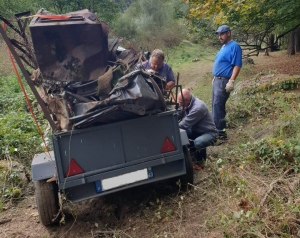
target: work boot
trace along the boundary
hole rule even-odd
[[[219,132],[218,137],[219,140],[227,140],[228,138],[227,137],[227,133],[222,131],[223,132]]]
[[[194,154],[195,160],[198,161],[202,160],[206,160],[207,155],[206,148],[201,148],[203,149],[197,150],[196,151]]]
[[[194,147],[189,147],[189,151],[192,156],[196,151],[196,148]]]
[[[207,155],[206,150],[206,148],[201,148],[203,149],[197,150],[194,154],[194,156],[193,156],[196,163],[198,165],[202,167],[206,166],[205,165]]]

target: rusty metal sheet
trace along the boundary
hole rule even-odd
[[[63,15],[70,15],[71,17],[65,20],[47,19],[36,17],[32,20],[29,26],[37,62],[44,78],[49,80],[64,81],[84,81],[95,80],[100,76],[105,73],[108,62],[108,46],[107,33],[101,23],[96,22],[96,15],[86,9],[76,12],[67,13]],[[36,15],[52,15],[52,13],[42,9]]]
[[[117,50],[119,45],[122,41],[121,39],[117,38],[110,38],[112,39],[108,39],[108,45],[109,57],[109,61],[116,61],[117,59]]]

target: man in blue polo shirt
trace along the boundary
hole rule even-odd
[[[212,116],[217,129],[219,135],[219,139],[227,139],[227,135],[225,130],[226,126],[226,122],[225,119],[226,115],[226,111],[225,106],[230,94],[230,92],[234,90],[234,83],[239,73],[242,66],[242,50],[239,44],[232,39],[231,32],[230,28],[226,25],[221,25],[215,33],[217,34],[220,41],[223,45],[222,47],[216,55],[212,71],[213,76],[212,103]]]
[[[155,49],[151,54],[150,60],[149,60],[142,62],[142,66],[148,71],[149,70],[155,71],[154,72],[163,77],[166,81],[166,89],[169,90],[175,83],[175,79],[173,71],[171,67],[165,62],[164,61],[164,55],[163,51],[159,49]]]

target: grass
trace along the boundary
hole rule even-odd
[[[23,167],[24,165],[27,172],[30,168],[31,162],[35,153],[44,151],[41,146],[42,141],[31,115],[16,77],[14,76],[0,76],[0,163],[0,211],[1,209],[1,204],[5,204],[9,201],[15,201],[23,195],[26,189],[21,178],[22,171],[24,171]],[[42,128],[45,128],[46,124],[41,115],[36,108],[37,103],[28,86],[24,83],[31,104],[35,105],[35,112]],[[19,162],[12,166],[15,161]]]
[[[0,60],[1,64],[0,65],[0,75],[7,76],[13,74],[13,67],[10,61],[6,45],[3,39],[2,40],[2,36],[0,36],[0,50],[1,48]]]
[[[198,62],[200,61],[202,63],[213,62],[216,51],[217,50],[211,47],[200,46],[202,45],[192,43],[188,41],[183,41],[179,46],[172,50],[169,61],[168,62],[172,67],[175,71],[186,71],[187,67],[189,68],[193,67],[193,64],[191,64],[193,61]]]
[[[212,76],[211,72],[215,54],[218,50],[211,47],[207,47],[192,43],[188,41],[183,41],[174,51],[171,58],[168,62],[172,67],[175,74],[180,73],[179,80],[179,84],[183,85],[183,86],[192,90],[193,94],[200,98],[202,100],[210,107],[211,101],[211,86]],[[198,59],[197,61],[193,61],[194,59]]]
[[[162,189],[158,187],[147,187],[137,188],[115,195],[121,199],[126,211],[123,218],[116,218],[116,208],[120,205],[108,199],[101,203],[97,199],[86,207],[77,207],[77,222],[84,218],[91,205],[94,209],[93,216],[89,216],[89,222],[96,222],[98,229],[112,232],[117,237],[231,237],[296,237],[300,230],[299,220],[300,212],[300,191],[299,158],[300,154],[299,137],[300,128],[299,111],[300,100],[297,87],[275,87],[273,83],[277,78],[273,71],[257,72],[254,66],[246,66],[240,74],[236,92],[232,94],[228,102],[229,141],[219,146],[209,147],[208,152],[209,157],[205,169],[196,173],[195,183],[189,192],[183,193],[164,185]],[[201,76],[195,73],[198,69],[208,67],[200,63],[188,62],[181,67],[181,76],[191,76],[189,81],[183,81],[185,87],[195,81],[193,92],[197,97],[205,98],[206,104],[211,98],[211,78],[208,72],[202,72]],[[262,76],[269,77],[269,82],[260,83],[264,87],[257,87],[252,82],[259,83]],[[279,79],[278,85],[290,84],[291,78]],[[195,72],[190,72],[195,68]],[[101,213],[101,219],[98,218]]]
[[[300,101],[297,89],[300,85],[294,82],[300,77],[289,77],[279,80],[274,72],[269,77],[269,81],[257,86],[260,77],[267,72],[255,72],[254,66],[248,66],[243,68],[238,80],[243,86],[231,96],[227,104],[228,118],[230,127],[228,131],[230,140],[227,144],[216,147],[210,148],[210,159],[208,163],[208,174],[211,182],[209,188],[205,189],[207,202],[200,206],[209,206],[209,211],[202,213],[205,230],[199,237],[211,237],[213,233],[218,237],[294,237],[299,231],[299,226],[296,221],[300,211],[300,207],[298,197],[300,193],[298,188],[299,182],[299,114]],[[198,202],[203,196],[198,193]]]
[[[128,233],[133,237],[139,236],[150,237],[294,237],[300,232],[299,219],[300,214],[299,187],[300,178],[299,173],[299,158],[300,152],[299,137],[299,110],[300,100],[296,84],[292,87],[283,85],[291,85],[291,78],[282,79],[278,81],[274,70],[258,71],[253,65],[243,67],[236,85],[238,89],[228,100],[229,141],[219,146],[209,148],[209,159],[204,170],[196,174],[196,182],[193,190],[185,194],[170,194],[164,198],[156,195],[165,206],[165,210],[172,210],[172,214],[167,218],[163,216],[158,219],[156,215],[157,209],[162,209],[161,205],[155,204],[155,197],[153,197],[153,207],[144,207],[138,212],[129,215],[131,220],[140,220],[133,223],[131,227],[140,227]],[[211,79],[209,71],[196,74],[199,69],[208,66],[187,61],[178,67],[172,67],[176,70],[180,68],[182,77],[192,76],[187,80],[182,81],[185,87],[189,87],[194,81],[193,94],[208,103],[211,96]],[[258,82],[262,76],[267,76],[271,79],[257,88],[252,82]],[[148,224],[151,235],[143,232],[144,224]],[[129,228],[126,224],[118,228],[124,230]],[[180,62],[177,58],[173,62]],[[142,218],[144,222],[139,222]]]
[[[91,237],[91,230],[104,237],[217,237],[259,238],[264,237],[296,237],[300,232],[300,191],[299,187],[300,181],[299,169],[300,157],[300,101],[298,77],[280,78],[273,69],[266,68],[262,71],[257,68],[260,59],[267,65],[266,58],[257,58],[257,64],[243,67],[236,84],[236,90],[231,96],[227,104],[229,126],[228,130],[229,140],[222,145],[207,148],[209,157],[205,169],[201,171],[195,171],[195,183],[190,191],[183,193],[175,186],[163,185],[154,187],[148,186],[131,189],[106,198],[93,200],[78,204],[73,204],[71,212],[66,211],[67,214],[76,214],[76,223],[81,233],[68,222],[65,226],[49,228],[49,232],[54,232],[58,235],[67,233],[69,237]],[[169,61],[175,72],[180,72],[180,82],[186,87],[192,88],[193,94],[203,100],[209,107],[211,98],[211,71],[213,56],[216,50],[202,48],[198,45],[183,42],[173,54],[172,60]],[[26,106],[22,103],[19,89],[13,82],[14,78],[4,77],[0,97],[2,104],[1,122],[15,121],[12,118],[22,117],[21,124],[16,123],[16,127],[29,131],[27,138],[19,147],[12,146],[13,150],[27,145],[33,147],[31,137],[37,135],[27,126],[31,123],[25,118]],[[5,179],[12,179],[16,185],[2,194],[8,196],[12,196],[14,187],[19,187],[16,173],[12,171]],[[11,130],[11,134],[15,134],[14,127],[10,126]],[[10,99],[9,94],[17,100]],[[191,62],[198,57],[199,61]],[[0,202],[0,209],[4,206]]]

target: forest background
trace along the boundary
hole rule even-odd
[[[89,0],[26,0],[18,0],[16,1],[0,0],[0,16],[9,19],[13,19],[15,14],[22,12],[29,11],[34,15],[41,7],[56,14],[61,14],[86,8],[96,13],[99,19],[108,23],[111,29],[117,34],[131,43],[136,49],[150,50],[157,48],[169,49],[177,45],[184,39],[190,39],[194,42],[209,43],[213,45],[217,44],[217,39],[213,35],[216,28],[222,24],[227,24],[234,30],[235,38],[246,49],[250,50],[251,54],[257,54],[259,50],[267,48],[273,51],[281,47],[288,48],[290,55],[299,50],[299,15],[300,3],[296,0],[292,0],[287,2],[278,0],[273,1],[269,0],[241,0],[237,1],[229,0],[220,1],[206,0],[171,0],[162,2],[157,0],[103,0],[99,1]]]

